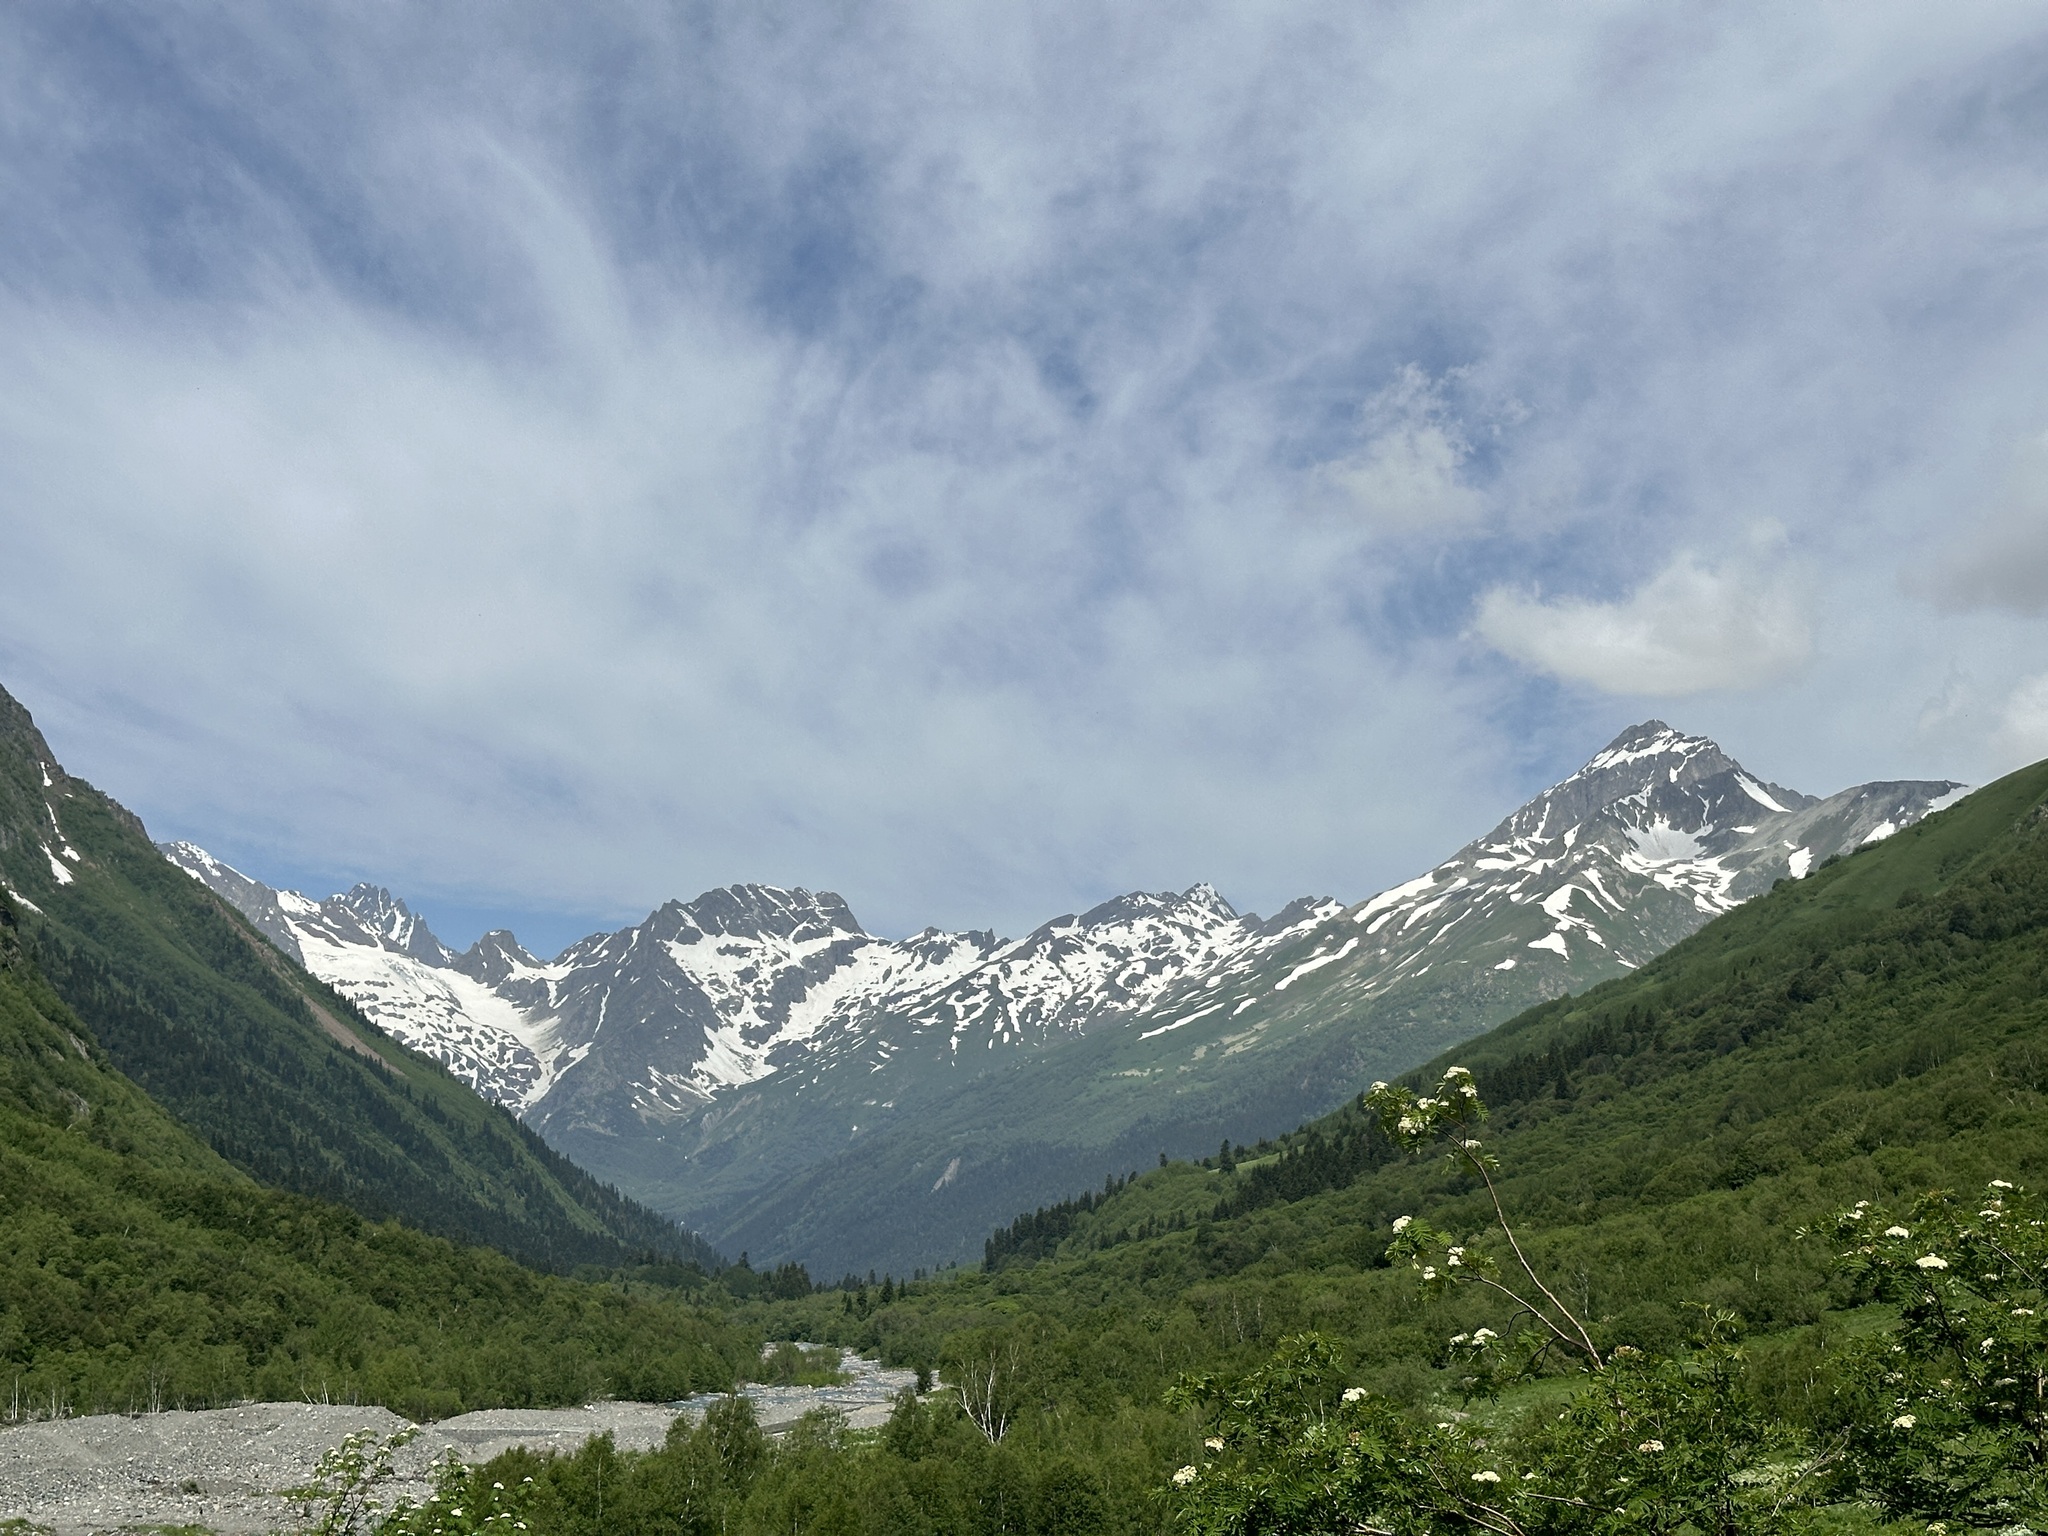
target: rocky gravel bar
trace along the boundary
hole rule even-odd
[[[281,1491],[308,1484],[321,1455],[351,1434],[365,1430],[381,1438],[411,1427],[407,1420],[383,1408],[299,1403],[267,1403],[212,1410],[58,1419],[0,1429],[0,1522],[19,1520],[59,1536],[197,1526],[227,1536],[251,1536],[303,1527],[306,1517]],[[608,1402],[557,1410],[488,1409],[429,1424],[393,1458],[396,1475],[380,1496],[423,1499],[430,1490],[432,1464],[451,1449],[464,1462],[483,1462],[512,1447],[571,1453],[593,1436],[610,1431],[621,1450],[656,1448],[678,1415],[700,1416],[716,1398],[708,1396],[664,1404]],[[749,1386],[744,1389],[769,1433],[785,1430],[805,1413],[824,1407],[842,1413],[856,1429],[879,1426],[896,1395],[914,1382],[914,1373],[848,1357],[846,1384],[820,1388]]]

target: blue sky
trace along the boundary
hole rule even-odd
[[[1438,4],[764,7],[15,5],[0,24],[0,672],[75,771],[259,877],[320,892],[362,877],[392,885],[458,941],[507,920],[542,949],[733,879],[839,889],[874,930],[1031,924],[1121,891],[1213,881],[1242,907],[1270,910],[1304,892],[1357,898],[1426,867],[1641,717],[1712,734],[1761,774],[1816,793],[1879,776],[1985,778],[2048,752],[2048,25],[2035,7]]]

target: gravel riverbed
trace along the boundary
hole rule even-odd
[[[304,1519],[280,1490],[307,1484],[321,1455],[357,1430],[385,1436],[408,1427],[408,1421],[385,1409],[300,1403],[267,1403],[212,1410],[58,1419],[0,1429],[0,1521],[22,1520],[60,1536],[82,1536],[174,1526],[197,1526],[229,1536],[248,1536],[300,1527]],[[594,1435],[611,1432],[621,1450],[658,1447],[678,1414],[699,1417],[715,1395],[664,1404],[609,1402],[556,1410],[485,1409],[428,1425],[393,1460],[398,1474],[385,1494],[425,1497],[432,1462],[450,1449],[467,1462],[482,1462],[514,1446],[571,1453]],[[843,1413],[854,1428],[884,1423],[895,1396],[914,1383],[914,1373],[849,1356],[842,1364],[849,1381],[823,1389],[750,1385],[744,1389],[770,1433],[786,1429],[806,1412],[825,1407]]]

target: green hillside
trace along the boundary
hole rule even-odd
[[[1415,1077],[1425,1084],[1452,1062],[1469,1063],[1495,1113],[1485,1132],[1506,1205],[1533,1259],[1606,1351],[1619,1344],[1692,1361],[1669,1381],[1726,1379],[1724,1400],[1751,1417],[1752,1450],[1856,1434],[1873,1410],[1857,1381],[1858,1342],[1894,1322],[1841,1255],[1828,1218],[1863,1199],[1902,1214],[1927,1190],[1958,1189],[1974,1205],[1988,1180],[2048,1182],[2048,764],[2003,780],[1923,824],[1740,907],[1631,976],[1526,1013]],[[970,1400],[993,1371],[1011,1416],[1000,1446],[1022,1487],[1045,1466],[1080,1466],[1101,1502],[1096,1529],[1165,1530],[1175,1519],[1168,1473],[1204,1462],[1204,1419],[1161,1403],[1185,1372],[1245,1381],[1235,1402],[1262,1402],[1278,1380],[1317,1416],[1335,1407],[1299,1353],[1274,1363],[1283,1340],[1310,1330],[1331,1341],[1342,1364],[1325,1390],[1353,1381],[1420,1411],[1416,1431],[1468,1412],[1482,1437],[1568,1388],[1567,1376],[1513,1388],[1495,1405],[1465,1399],[1472,1363],[1450,1340],[1510,1326],[1511,1307],[1475,1288],[1427,1294],[1409,1267],[1388,1261],[1396,1217],[1412,1216],[1482,1250],[1492,1214],[1474,1178],[1439,1158],[1401,1155],[1359,1104],[1211,1166],[1161,1166],[996,1234],[990,1271],[781,1304],[780,1330],[940,1365]],[[817,1469],[818,1490],[890,1488],[914,1475],[887,1443]],[[1874,1529],[1851,1479],[1830,1529]],[[1722,1344],[1691,1355],[1713,1313]]]
[[[0,900],[0,1417],[209,1405],[252,1398],[380,1401],[413,1415],[442,1415],[477,1406],[575,1403],[606,1394],[663,1398],[727,1385],[753,1355],[754,1343],[683,1293],[589,1285],[539,1274],[487,1250],[466,1247],[302,1196],[262,1188],[175,1122],[124,1076],[27,958],[10,903]]]
[[[28,947],[54,992],[87,1026],[113,1063],[231,1164],[266,1184],[343,1204],[374,1221],[391,1217],[458,1242],[487,1244],[529,1263],[564,1271],[581,1264],[616,1265],[649,1253],[716,1266],[718,1256],[687,1233],[592,1178],[435,1064],[382,1034],[344,1000],[282,956],[227,905],[163,860],[134,816],[91,786],[65,774],[24,709],[0,690],[0,882],[15,894]]]
[[[1714,1299],[1762,1328],[1810,1321],[1825,1307],[1826,1246],[1791,1242],[1791,1230],[1840,1205],[1984,1180],[2048,1178],[2048,764],[1992,785],[1917,827],[1736,909],[1631,976],[1530,1011],[1412,1075],[1420,1086],[1454,1063],[1470,1067],[1494,1115],[1490,1135],[1511,1207],[1582,1280],[1590,1306],[1617,1330],[1655,1331],[1684,1299]],[[1055,1296],[1072,1285],[1125,1284],[1158,1298],[1202,1299],[1219,1287],[1256,1287],[1287,1325],[1304,1317],[1286,1298],[1310,1282],[1366,1358],[1405,1358],[1385,1327],[1414,1319],[1384,1314],[1371,1299],[1398,1279],[1374,1268],[1396,1215],[1426,1212],[1454,1227],[1481,1221],[1471,1182],[1440,1164],[1400,1158],[1357,1103],[1260,1148],[1243,1149],[1236,1170],[1155,1169],[1091,1210],[1071,1213],[1045,1264],[1029,1219],[991,1244],[1012,1261],[978,1283],[996,1294]]]

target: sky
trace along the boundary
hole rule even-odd
[[[539,951],[740,879],[840,891],[871,931],[1029,927],[1120,893],[1212,882],[1246,911],[1317,893],[1355,900],[1432,865],[1641,718],[1711,735],[1761,776],[1815,794],[1886,776],[1984,780],[2048,754],[2048,27],[2032,4],[1040,4],[66,4],[37,0],[0,10],[0,677],[34,712],[67,768],[256,877],[322,894],[363,878],[392,887],[456,944],[507,923]]]

